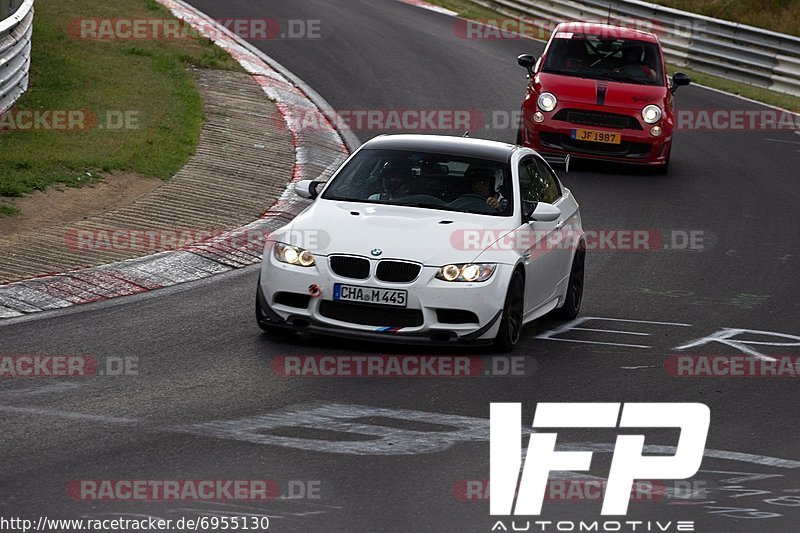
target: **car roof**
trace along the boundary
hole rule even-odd
[[[555,28],[554,33],[561,32],[567,32],[583,34],[597,35],[601,37],[614,37],[623,39],[636,40],[658,43],[658,39],[654,33],[642,30],[600,23],[582,22],[566,22],[560,24]]]
[[[450,136],[414,134],[397,134],[393,135],[383,135],[376,137],[364,144],[363,149],[376,149],[416,151],[472,157],[497,161],[507,162],[512,154],[518,147],[515,145],[489,140]]]

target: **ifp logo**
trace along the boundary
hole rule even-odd
[[[710,420],[710,412],[707,405],[696,403],[610,403],[538,403],[536,409],[532,428],[680,428],[680,437],[673,456],[642,456],[645,435],[617,435],[601,515],[626,515],[633,482],[638,479],[665,480],[685,479],[694,475],[701,466]],[[525,462],[520,479],[522,439],[520,428],[521,403],[492,403],[490,407],[490,514],[495,515],[540,515],[550,472],[557,471],[589,471],[593,453],[589,451],[556,451],[557,433],[531,433]]]

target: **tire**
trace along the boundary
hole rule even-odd
[[[264,313],[261,304],[261,299],[259,298],[260,284],[261,277],[259,277],[256,289],[255,307],[256,321],[261,330],[273,336],[286,338],[291,336],[297,332],[291,329],[280,327],[266,321],[262,317]]]
[[[496,347],[499,351],[507,353],[512,351],[519,341],[521,334],[523,323],[524,281],[519,271],[515,271],[510,281],[504,305],[503,312],[500,323],[499,330],[494,342]]]
[[[579,312],[582,300],[584,281],[585,259],[585,248],[579,247],[576,252],[570,272],[569,282],[564,304],[553,312],[553,316],[558,319],[565,320],[572,320],[576,318]]]

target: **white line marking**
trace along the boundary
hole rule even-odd
[[[490,419],[403,409],[380,408],[360,405],[331,403],[323,405],[303,406],[243,419],[213,421],[176,428],[172,431],[222,439],[272,445],[286,448],[325,453],[342,453],[354,455],[415,455],[441,451],[459,443],[489,441]],[[330,441],[318,438],[273,438],[259,439],[264,431],[274,427],[330,429],[354,435],[384,435],[387,446],[377,446],[375,440],[368,441],[363,449],[357,442]],[[707,457],[782,468],[800,469],[800,461],[729,451],[708,449],[703,454]],[[453,430],[437,431],[418,431],[382,426],[361,421],[365,417],[377,417],[449,426]],[[596,451],[602,453],[614,453],[615,443],[561,443],[564,450]],[[646,453],[667,455],[676,453],[676,446],[644,445],[643,449]],[[533,428],[521,426],[521,432],[526,435],[533,432]]]
[[[590,344],[605,345],[626,347],[647,348],[653,348],[653,346],[632,344],[616,343],[595,341],[591,341],[568,339],[547,337],[546,340],[568,342],[581,343]]]
[[[800,346],[800,337],[782,333],[740,328],[723,328],[718,331],[704,337],[689,342],[680,346],[673,348],[675,350],[683,350],[715,342],[723,344],[756,358],[766,361],[777,361],[774,357],[767,356],[758,352],[754,349],[748,346],[752,345],[782,347],[793,347]],[[734,338],[745,333],[748,333],[756,335],[778,337],[785,339],[791,339],[796,342],[774,342],[743,340]]]
[[[622,369],[635,370],[640,369],[657,368],[657,366],[653,365],[651,366],[624,366],[620,368]]]
[[[101,513],[96,513],[89,515],[82,515],[81,518],[87,519],[91,519],[92,517],[103,516],[130,517],[149,519],[151,518],[155,520],[165,520],[161,517],[147,514],[127,513],[103,512]]]
[[[214,505],[224,507],[229,507],[237,509],[262,510],[260,508],[254,505],[249,505],[235,504],[217,501],[209,501],[205,502],[202,502],[206,505]],[[181,510],[186,510],[185,508]]]
[[[206,422],[176,428],[175,431],[203,436],[321,452],[360,455],[413,455],[437,452],[447,449],[461,442],[482,441],[488,438],[488,420],[470,417],[405,410],[389,409],[347,404],[327,404],[319,406],[304,407],[238,419]],[[418,430],[408,429],[366,422],[360,419],[377,417],[389,420],[416,421],[422,425],[435,424],[448,429],[437,431],[428,431],[423,427]],[[303,430],[317,431],[322,430],[333,434],[357,435],[359,439],[337,440],[326,440],[322,438],[309,438],[302,435]],[[272,430],[294,428],[298,430],[299,436],[274,435]]]
[[[734,477],[722,480],[722,483],[729,484],[737,484],[745,482],[761,480],[785,476],[782,474],[767,474],[747,472],[739,472],[701,469],[699,472],[730,475]]]
[[[624,319],[612,318],[592,317],[588,317],[597,320],[615,321],[637,323],[641,323],[663,325],[668,325],[690,327],[692,326],[692,324],[669,322],[652,321],[642,320]]]
[[[800,145],[800,142],[784,140],[780,139],[766,138],[765,140],[773,142],[784,143],[789,144]]]
[[[253,513],[249,513],[237,511],[230,513],[223,511],[219,511],[197,508],[181,508],[180,511],[191,512],[197,512],[202,514],[206,514],[220,516],[243,516],[262,517],[273,518],[277,519],[286,518],[284,516],[263,514]]]
[[[800,461],[723,450],[707,449],[704,453],[705,457],[722,459],[755,464],[765,466],[774,466],[782,468],[796,469],[800,469]],[[562,445],[565,451],[580,450],[613,453],[615,444],[603,444],[582,442],[580,443],[568,443]],[[677,449],[675,446],[653,445],[644,445],[643,449],[646,453],[653,454],[674,455]]]
[[[632,332],[616,330],[606,330],[602,329],[590,328],[577,327],[571,329],[574,331],[579,331],[602,332],[632,335],[647,336],[651,335],[648,333],[636,332]]]
[[[37,387],[29,388],[4,390],[0,391],[0,396],[10,396],[35,395],[57,393],[69,391],[71,392],[82,386],[82,384],[73,382],[61,381],[62,382],[47,383]]]
[[[403,3],[414,6],[429,10],[435,12],[450,16],[458,16],[457,12],[447,9],[447,8],[419,0],[399,0]]]
[[[631,334],[645,336],[650,336],[650,333],[639,333],[610,330],[583,328],[578,327],[579,325],[592,320],[661,325],[691,327],[691,324],[642,320],[594,317],[582,317],[564,324],[559,327],[541,334],[535,337],[537,339],[579,343],[641,348],[652,348],[652,346],[623,343],[592,341],[573,339],[555,338],[556,335],[564,334],[574,330],[586,330],[613,333]]]
[[[344,507],[335,505],[325,504],[320,501],[312,501],[296,498],[289,498],[279,497],[272,500],[267,500],[265,503],[271,504],[275,502],[308,505],[318,507],[326,507],[332,509],[343,509]],[[226,507],[231,507],[237,509],[244,509],[261,511],[262,509],[254,505],[245,506],[240,504],[234,504],[217,501],[202,502],[206,505],[214,505]]]
[[[80,420],[95,421],[104,423],[121,424],[130,424],[137,423],[139,420],[120,417],[112,417],[99,415],[44,409],[29,407],[22,407],[6,406],[0,405],[0,412],[4,412],[14,414],[24,414],[45,416],[63,418],[73,420]]]
[[[166,430],[172,432],[188,433],[198,436],[273,445],[285,448],[332,453],[364,455],[364,449],[349,449],[346,442],[296,438],[269,439],[265,442],[251,438],[261,436],[250,432],[276,427],[324,428],[332,425],[335,431],[365,435],[385,435],[390,445],[376,450],[374,441],[370,441],[365,454],[386,455],[416,455],[446,449],[457,443],[489,440],[489,419],[448,414],[344,404],[328,404],[320,406],[302,407],[278,413],[271,413],[247,419],[214,421]],[[708,449],[703,453],[707,457],[735,461],[759,465],[792,469],[800,469],[800,461],[731,451]],[[129,424],[138,422],[134,419],[110,417],[41,409],[0,406],[0,411]],[[453,427],[452,431],[423,431],[403,430],[351,420],[365,417],[383,417]],[[583,443],[562,443],[563,449],[613,453],[615,445],[608,443]],[[676,453],[676,446],[646,445],[642,448],[646,453],[667,455]],[[532,433],[531,427],[520,427],[523,434]]]

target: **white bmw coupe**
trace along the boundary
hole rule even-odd
[[[574,319],[581,305],[586,247],[578,204],[543,158],[531,149],[492,141],[431,135],[394,135],[377,137],[356,150],[328,181],[302,181],[295,184],[297,195],[315,200],[302,214],[269,236],[257,286],[256,315],[260,328],[274,334],[293,330],[390,342],[423,344],[494,343],[499,350],[510,352],[519,341],[523,325],[549,312],[564,319]]]

